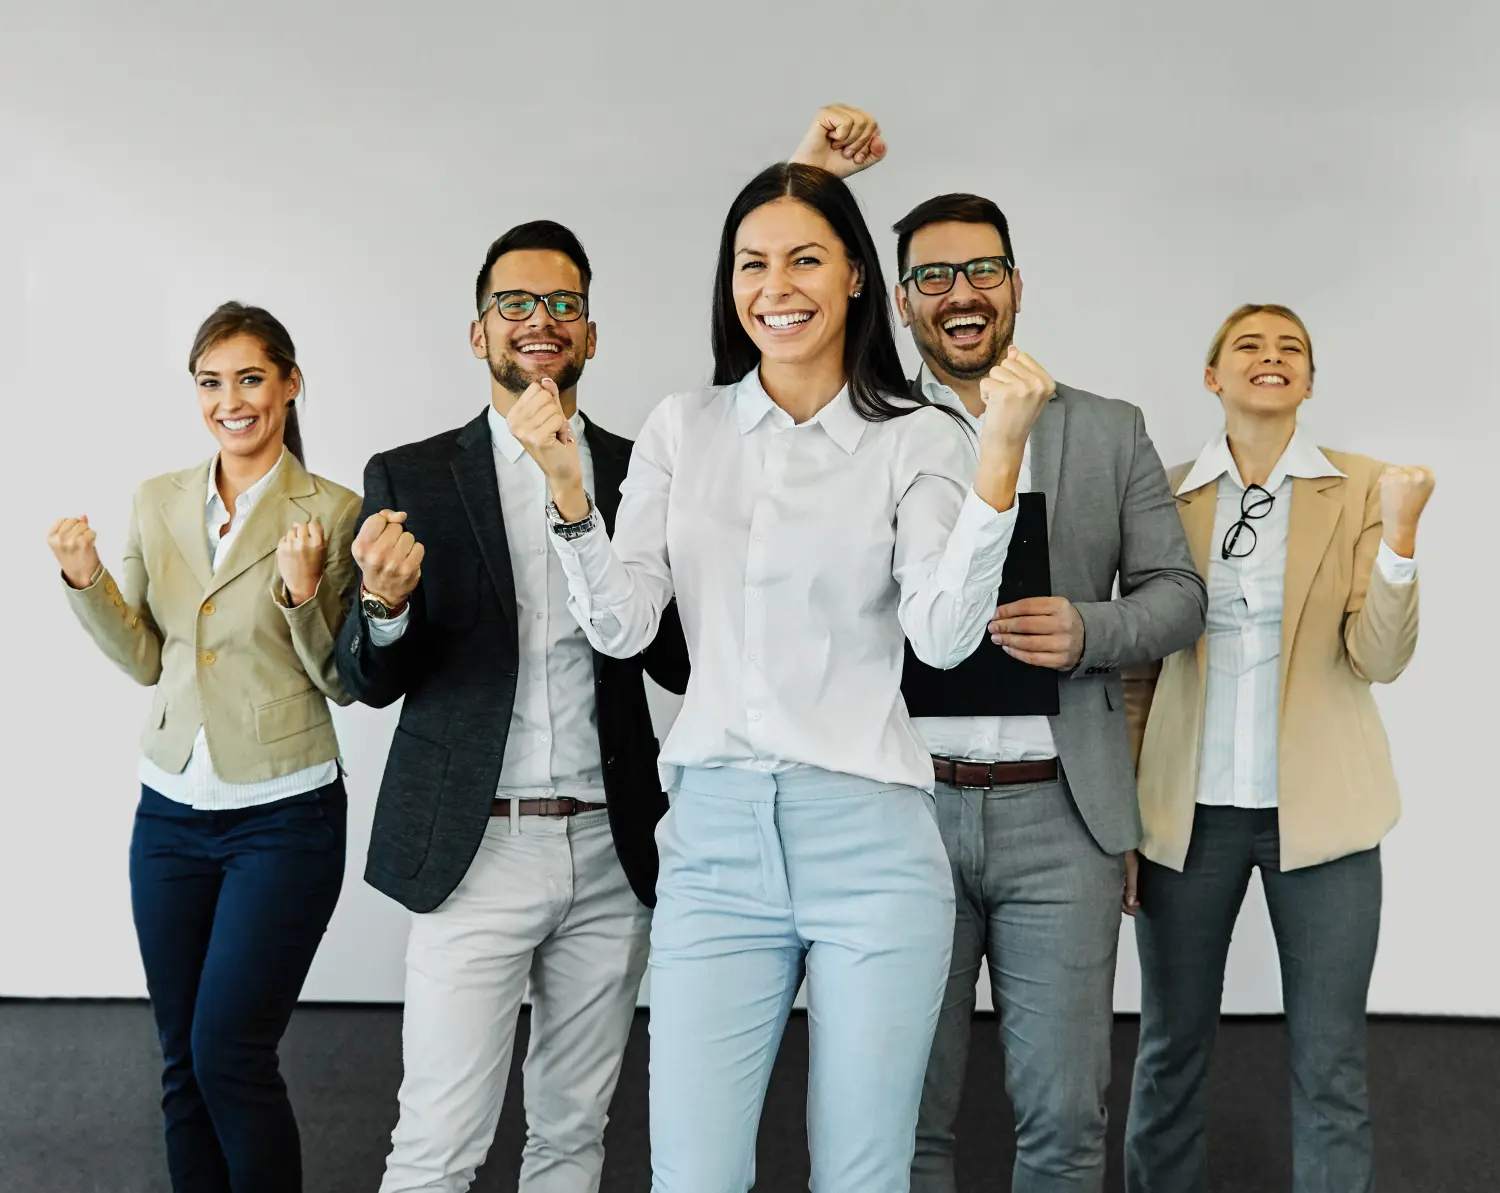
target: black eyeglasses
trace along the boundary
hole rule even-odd
[[[971,286],[977,289],[990,289],[1003,285],[1014,269],[1013,262],[1007,255],[976,258],[960,264],[936,262],[911,267],[900,279],[900,285],[914,280],[918,291],[924,295],[935,296],[950,292],[960,271],[966,276]]]
[[[545,295],[539,295],[523,290],[512,290],[493,293],[479,311],[478,318],[482,319],[491,306],[495,306],[502,318],[511,321],[522,321],[530,317],[539,302],[544,303],[551,316],[559,322],[570,322],[578,319],[585,313],[587,301],[585,296],[572,291],[558,290]]]
[[[1227,560],[1231,558],[1244,558],[1253,552],[1258,538],[1250,521],[1262,519],[1270,512],[1274,503],[1274,495],[1257,484],[1250,484],[1242,494],[1240,519],[1230,526],[1221,545],[1221,558]]]

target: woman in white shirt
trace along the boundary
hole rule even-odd
[[[757,1123],[771,1065],[798,985],[807,975],[812,1056],[808,1114],[814,1191],[888,1193],[907,1190],[918,1099],[950,958],[953,909],[951,875],[933,817],[931,759],[909,722],[899,691],[904,637],[927,663],[951,667],[978,645],[991,612],[1014,519],[1014,490],[1026,437],[1052,382],[1028,357],[1012,357],[986,383],[989,406],[973,488],[963,481],[968,431],[944,411],[906,395],[875,248],[851,194],[833,175],[808,166],[776,165],[752,180],[733,203],[721,239],[714,297],[714,387],[669,397],[650,415],[637,441],[611,541],[582,487],[577,452],[552,389],[534,386],[509,415],[511,428],[549,477],[556,545],[570,581],[571,607],[597,650],[632,656],[652,640],[660,613],[675,594],[694,666],[683,707],[660,755],[673,807],[657,832],[662,865],[652,936],[651,1131],[654,1193],[742,1193],[751,1186]]]
[[[102,566],[87,517],[61,519],[49,535],[72,609],[101,650],[135,680],[155,688],[139,766],[141,792],[130,849],[132,911],[163,1055],[163,1107],[168,1168],[175,1193],[298,1193],[302,1186],[298,1132],[276,1051],[342,887],[346,804],[328,701],[350,702],[333,666],[334,641],[347,606],[353,573],[349,550],[360,497],[304,469],[295,406],[302,380],[287,330],[264,309],[228,302],[204,321],[188,357],[204,422],[219,445],[213,459],[141,485],[132,506],[119,582]]]
[[[1434,479],[1426,468],[1389,467],[1360,455],[1320,450],[1297,426],[1298,409],[1311,395],[1314,372],[1311,338],[1298,316],[1281,305],[1252,305],[1238,309],[1221,325],[1208,354],[1204,383],[1222,402],[1226,427],[1193,462],[1169,473],[1187,535],[1209,593],[1206,636],[1150,673],[1132,677],[1127,700],[1136,729],[1144,725],[1138,780],[1144,830],[1136,928],[1142,972],[1141,1034],[1126,1136],[1126,1184],[1131,1193],[1197,1193],[1207,1187],[1204,1093],[1231,934],[1253,868],[1260,869],[1280,956],[1291,1055],[1294,1193],[1366,1193],[1374,1187],[1365,1066],[1365,1005],[1378,934],[1381,902],[1380,840],[1397,818],[1398,802],[1389,751],[1369,685],[1396,679],[1412,656],[1417,636],[1416,529]]]

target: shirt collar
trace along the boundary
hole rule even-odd
[[[790,415],[774,403],[760,383],[758,367],[749,372],[735,387],[735,400],[739,431],[746,435],[770,415],[779,427],[794,426]],[[848,454],[856,452],[867,422],[852,408],[847,385],[809,421],[808,425],[819,424],[832,441]]]
[[[924,361],[920,368],[917,379],[920,392],[929,402],[956,410],[962,414],[976,433],[980,430],[981,419],[973,415],[954,390],[937,379]]]
[[[240,495],[236,503],[235,514],[247,514],[259,498],[266,490],[279,472],[286,453],[285,449],[269,471]],[[227,516],[229,512],[220,495],[217,484],[217,473],[220,457],[217,452],[209,463],[205,509],[221,511]]]
[[[1273,494],[1289,476],[1310,479],[1347,476],[1334,466],[1299,426],[1273,468],[1264,488]],[[1177,490],[1178,496],[1197,489],[1226,476],[1242,489],[1246,487],[1229,450],[1226,432],[1220,432],[1204,448]]]
[[[494,451],[500,455],[509,463],[514,463],[526,450],[510,431],[506,419],[491,403],[487,412],[489,428]],[[582,442],[585,426],[581,412],[575,406],[575,413],[568,421],[577,439]]]

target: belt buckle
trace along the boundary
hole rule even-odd
[[[554,802],[560,806],[556,814],[564,817],[568,817],[578,813],[578,802],[576,798],[572,797],[555,797]]]
[[[995,786],[992,761],[967,758],[954,758],[950,760],[954,768],[954,786],[962,790],[993,790]],[[958,782],[958,769],[960,765],[983,767],[989,781],[980,785],[963,784]]]

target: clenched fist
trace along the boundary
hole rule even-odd
[[[361,571],[364,590],[394,609],[403,606],[419,582],[424,548],[404,526],[406,513],[398,511],[383,510],[368,517],[353,541],[351,552]]]
[[[1012,345],[1005,358],[980,381],[981,397],[985,404],[980,436],[979,467],[974,486],[976,493],[998,510],[1007,511],[1014,502],[1015,490],[1027,440],[1039,414],[1056,389],[1055,383],[1045,369],[1032,358]]]
[[[549,377],[529,385],[507,414],[507,424],[511,432],[543,471],[560,514],[569,521],[587,517],[588,505],[583,486],[582,467],[578,443],[562,406],[556,383]]]
[[[323,527],[316,518],[308,523],[294,522],[276,546],[278,565],[287,593],[289,603],[295,607],[312,598],[319,586],[326,558],[326,541]]]
[[[847,177],[877,163],[885,156],[886,146],[875,118],[862,110],[845,105],[836,104],[822,108],[789,161],[821,168],[840,177]]]
[[[1404,466],[1390,465],[1385,468],[1378,480],[1384,540],[1398,555],[1408,558],[1414,557],[1416,530],[1420,516],[1435,487],[1435,479],[1431,470],[1424,466]]]
[[[88,588],[100,568],[100,560],[95,546],[96,532],[89,528],[87,515],[76,518],[64,518],[55,523],[48,535],[48,544],[59,564],[66,581],[74,589]]]

